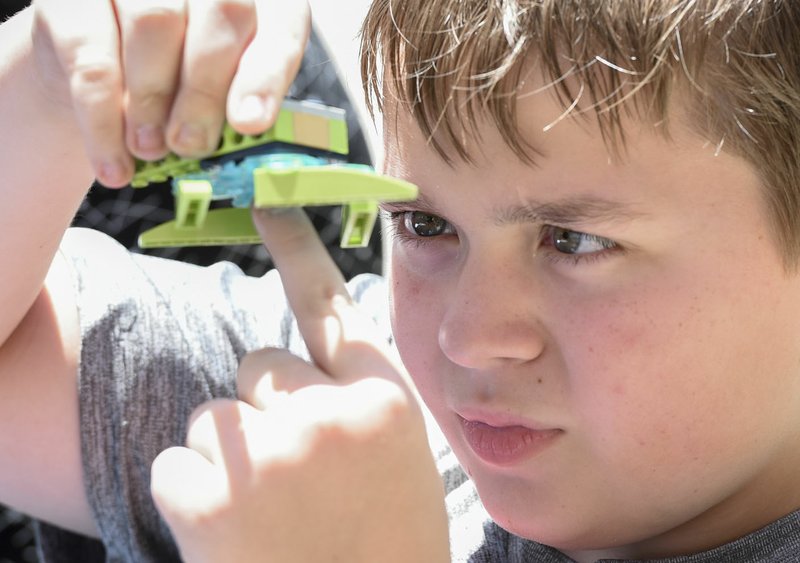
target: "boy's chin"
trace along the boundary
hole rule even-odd
[[[500,486],[480,482],[481,477],[472,476],[482,503],[494,522],[503,529],[516,536],[554,548],[566,554],[586,552],[601,554],[622,554],[622,546],[634,544],[639,538],[631,536],[631,527],[617,534],[608,528],[608,519],[588,516],[594,512],[589,506],[575,506],[568,508],[555,497],[544,498],[539,501],[532,495],[518,495],[516,499],[510,501],[504,494],[493,494],[497,491],[503,491]]]

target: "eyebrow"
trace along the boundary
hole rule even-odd
[[[496,224],[500,225],[526,223],[551,223],[563,226],[591,223],[607,223],[633,220],[642,217],[643,213],[634,209],[630,204],[594,196],[587,195],[567,198],[551,202],[531,202],[500,209],[494,210]]]
[[[495,224],[500,225],[536,223],[554,224],[564,226],[598,223],[609,223],[630,221],[646,215],[629,204],[596,196],[583,195],[550,202],[541,202],[533,201],[507,207],[492,209]],[[414,204],[423,210],[438,214],[437,206],[421,192]]]
[[[495,224],[499,226],[530,223],[551,224],[563,227],[568,227],[606,223],[621,223],[633,221],[647,215],[629,204],[591,195],[584,195],[548,202],[529,202],[493,210]],[[438,215],[442,214],[438,207],[423,193],[419,193],[413,205],[422,211]],[[382,202],[381,207],[388,210],[405,208],[407,204],[393,204],[389,202]]]

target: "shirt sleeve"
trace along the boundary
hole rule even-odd
[[[235,380],[238,363],[245,353],[264,346],[282,347],[308,357],[285,298],[278,274],[273,271],[258,279],[246,276],[232,264],[222,263],[208,268],[129,253],[124,247],[94,230],[70,229],[60,248],[72,268],[79,314],[82,343],[78,381],[79,390],[82,458],[86,492],[109,562],[178,562],[179,555],[168,529],[155,508],[149,493],[151,463],[158,453],[168,447],[184,444],[188,418],[198,405],[213,398],[236,397]],[[377,276],[361,276],[349,284],[353,294],[364,301],[377,303],[382,284]],[[50,528],[41,527],[42,545],[58,545]]]

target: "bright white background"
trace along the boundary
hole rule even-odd
[[[364,96],[360,76],[358,55],[359,39],[358,35],[366,12],[370,4],[370,0],[309,0],[316,28],[326,43],[335,60],[341,78],[353,104],[359,112],[361,124],[378,170],[382,162],[383,150],[379,132],[370,120],[364,104]]]

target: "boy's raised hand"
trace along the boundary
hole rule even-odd
[[[38,68],[45,88],[56,101],[73,107],[92,168],[101,182],[110,187],[124,186],[133,175],[133,156],[146,159],[161,158],[169,149],[183,156],[201,156],[215,149],[225,117],[240,133],[260,133],[272,124],[282,100],[298,69],[310,30],[310,11],[305,0],[35,0],[33,37]]]
[[[254,212],[254,219],[278,268],[314,363],[310,364],[281,349],[264,349],[245,356],[238,373],[239,400],[216,400],[201,406],[192,418],[185,448],[172,448],[162,453],[152,466],[152,490],[156,504],[169,525],[187,561],[362,562],[450,561],[442,486],[428,446],[422,415],[397,363],[375,329],[374,323],[351,303],[342,278],[304,213],[294,209],[275,212]]]

